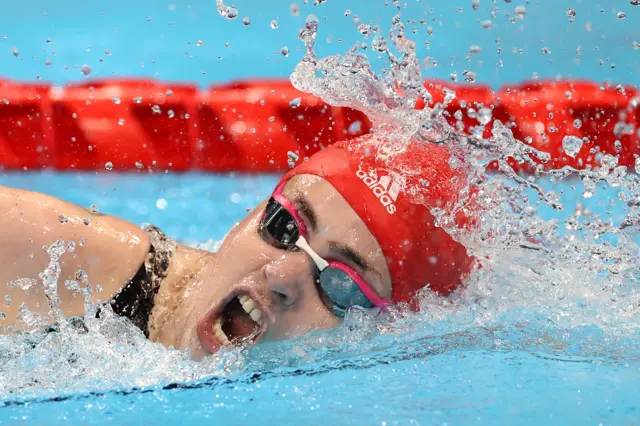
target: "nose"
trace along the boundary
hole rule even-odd
[[[288,252],[283,254],[278,258],[274,259],[263,267],[263,273],[266,279],[269,290],[275,306],[284,309],[294,306],[305,294],[313,289],[314,283],[314,271],[313,266],[307,256],[302,252]]]

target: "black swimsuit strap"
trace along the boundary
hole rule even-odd
[[[175,247],[175,243],[170,239],[166,237],[164,233],[154,226],[148,226],[143,229],[150,234],[150,249],[143,264],[132,279],[114,297],[110,302],[114,313],[127,318],[148,336],[148,323],[154,304],[154,299],[160,287],[161,282],[166,276]]]

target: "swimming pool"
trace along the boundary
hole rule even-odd
[[[0,342],[0,357],[21,371],[26,383],[11,384],[4,369],[0,407],[0,424],[159,424],[215,422],[221,424],[279,423],[404,424],[625,424],[638,421],[640,340],[636,278],[627,276],[628,288],[610,290],[608,276],[584,283],[579,259],[562,265],[565,272],[539,264],[543,279],[559,281],[532,289],[516,281],[536,280],[505,264],[531,261],[524,252],[505,257],[504,264],[495,264],[492,279],[502,285],[489,299],[462,298],[454,311],[434,301],[425,315],[412,316],[381,335],[366,318],[352,318],[338,330],[316,333],[296,341],[262,345],[245,352],[226,352],[206,369],[195,367],[176,354],[155,347],[133,348],[96,344],[95,349],[113,353],[91,353],[91,346],[74,358],[65,341],[48,340],[43,347],[60,357]],[[122,20],[116,18],[122,3],[105,4],[103,16],[92,9],[70,9],[70,3],[33,20],[35,32],[13,31],[36,53],[36,39],[68,40],[59,54],[69,63],[84,63],[85,41],[70,35],[64,20],[73,15],[74,23],[89,15],[93,21],[81,25],[94,47],[114,49],[113,62],[106,56],[102,73],[153,75],[204,82],[254,75],[256,59],[264,64],[263,75],[287,75],[294,63],[293,58],[266,61],[255,52],[296,46],[294,31],[279,40],[267,22],[279,16],[280,32],[299,26],[286,1],[272,19],[268,6],[246,2],[235,3],[239,10],[253,16],[249,30],[263,24],[265,37],[260,39],[241,34],[239,22],[221,21],[213,6],[198,2],[163,7],[139,1]],[[478,80],[493,84],[526,79],[535,71],[542,77],[566,75],[639,84],[639,62],[621,42],[639,38],[638,9],[621,2],[628,14],[624,22],[615,18],[618,10],[602,10],[595,2],[555,2],[554,6],[527,5],[527,18],[512,25],[497,19],[492,33],[483,29],[466,1],[445,6],[424,4],[412,11],[417,21],[433,7],[435,33],[445,33],[420,54],[447,62],[452,49],[462,61],[472,43],[484,46],[484,65],[479,65]],[[45,192],[84,206],[96,204],[101,212],[119,215],[135,223],[152,222],[179,240],[213,248],[232,224],[271,192],[278,176],[140,173],[118,174],[105,171],[94,173],[3,173],[0,184]],[[563,196],[564,213],[540,206],[539,216],[564,223],[571,213],[588,210],[620,224],[626,209],[611,202],[619,197],[615,188],[599,188],[596,197],[583,198],[579,181],[546,182]],[[329,1],[314,8],[310,4],[302,13],[326,14],[334,37],[353,37],[354,31],[341,31],[345,6]],[[203,32],[221,46],[186,62],[181,42],[203,38]],[[516,51],[504,67],[493,67],[498,58],[491,48],[496,37],[505,38]],[[364,1],[348,6],[364,18],[386,22],[387,9],[366,7]],[[27,60],[7,65],[7,75],[33,80]],[[62,82],[73,79],[60,68],[40,70],[43,77]],[[219,70],[202,75],[202,67],[211,67],[226,50],[233,53]],[[576,65],[573,38],[579,32],[584,54]],[[552,60],[539,52],[541,39],[557,53]],[[441,65],[428,70],[447,79],[451,69]],[[602,51],[617,64],[615,68],[597,63]],[[577,22],[569,25],[566,7],[576,7]],[[545,32],[554,27],[566,31],[565,37],[549,37]],[[125,370],[127,353],[136,364],[135,370]],[[44,388],[26,379],[39,378],[50,385]],[[480,287],[492,284],[485,277],[472,285]],[[482,2],[484,18],[490,18],[490,7]],[[35,25],[41,19],[50,19],[48,27]],[[166,33],[177,26],[181,37]],[[229,40],[233,48],[225,48],[220,40]],[[139,25],[147,26],[137,40]],[[60,371],[47,371],[48,362]],[[169,65],[178,59],[183,68]],[[518,49],[537,53],[520,55]],[[458,40],[453,46],[441,40]],[[599,44],[600,50],[585,48]]]

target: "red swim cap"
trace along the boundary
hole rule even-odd
[[[455,241],[441,228],[435,226],[431,209],[444,206],[451,201],[455,202],[466,181],[460,173],[452,169],[448,162],[450,155],[446,147],[440,145],[411,143],[404,152],[394,154],[386,159],[379,157],[382,142],[371,134],[360,138],[335,144],[319,152],[287,173],[283,179],[287,180],[296,175],[309,174],[320,176],[332,184],[364,222],[380,246],[386,258],[392,281],[392,299],[399,302],[410,302],[417,291],[426,286],[440,295],[448,295],[460,285],[464,277],[471,270],[472,260],[463,245]],[[463,226],[466,219],[458,217],[457,226]]]

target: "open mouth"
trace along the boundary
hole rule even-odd
[[[242,347],[251,345],[256,343],[266,330],[266,323],[264,314],[255,301],[245,292],[231,298],[221,309],[217,309],[213,312],[199,325],[198,334],[203,345],[211,352],[216,352],[221,346],[229,346]]]

